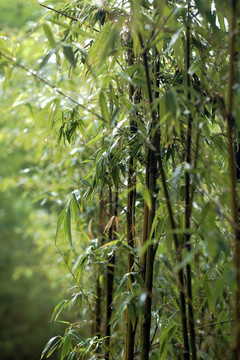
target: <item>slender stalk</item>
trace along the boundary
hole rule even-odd
[[[111,306],[112,302],[113,280],[113,272],[114,270],[112,266],[112,261],[113,263],[114,259],[112,259],[113,254],[108,260],[107,272],[106,281],[106,293],[107,291],[106,297],[107,295],[106,304],[106,326],[105,331],[106,341],[106,345],[107,349],[105,357],[106,359],[107,360],[109,359],[109,347],[110,343],[111,327],[110,322],[112,310]],[[108,198],[109,206],[109,218],[114,215],[113,214],[113,210],[112,191],[112,187],[110,184],[109,189],[109,200]],[[111,225],[108,234],[109,241],[113,240],[112,239],[112,227]]]
[[[145,200],[144,202],[144,206],[143,231],[143,237],[142,239],[143,247],[146,242],[148,238],[148,225],[149,209],[147,204]],[[141,257],[141,268],[140,270],[143,281],[145,281],[146,269],[146,252],[144,252],[144,253]],[[149,156],[149,150],[148,152],[146,162],[145,184],[146,185],[148,189],[149,187],[149,171],[146,169],[149,169],[149,165],[150,161]]]
[[[105,330],[106,342],[106,346],[107,350],[105,356],[105,360],[109,360],[110,350],[111,325],[110,321],[111,321],[112,310],[113,292],[114,278],[115,256],[114,251],[108,259],[107,274],[107,284],[106,288],[107,292],[106,309],[106,326]],[[117,225],[118,203],[118,189],[115,190],[115,198],[113,204],[112,187],[110,184],[109,189],[109,211],[110,217],[114,216],[114,219],[111,226],[110,225],[108,236],[110,241],[114,239],[117,229]]]
[[[146,168],[146,174],[147,186],[149,190],[151,198],[151,208],[148,208],[147,215],[147,221],[143,224],[148,227],[144,229],[146,238],[148,239],[151,231],[155,215],[156,199],[157,164],[157,158],[160,151],[159,148],[159,141],[160,143],[156,112],[153,108],[153,96],[151,88],[151,82],[147,58],[147,52],[143,51],[143,58],[148,91],[148,99],[150,105],[151,117],[150,139],[154,149],[148,149],[148,160]],[[146,251],[145,283],[146,297],[145,303],[143,309],[143,316],[141,336],[141,360],[149,360],[150,340],[151,318],[152,289],[153,283],[153,270],[155,254],[154,245],[150,244]],[[139,33],[139,39],[143,50],[144,48],[143,41],[141,36]],[[146,229],[147,231],[147,237],[146,234]]]
[[[195,339],[195,327],[193,306],[192,289],[191,269],[191,265],[188,263],[186,266],[187,290],[188,308],[188,316],[189,326],[190,340],[192,356],[192,360],[196,360],[197,358]],[[189,103],[191,98],[190,88],[191,84],[191,80],[189,72],[190,66],[191,45],[190,24],[190,0],[188,0],[188,13],[187,17],[186,40],[186,63],[187,85],[187,98]],[[185,176],[185,228],[190,230],[191,224],[191,191],[190,176],[188,171],[186,171]],[[192,132],[192,124],[193,120],[191,111],[188,116],[187,137],[186,162],[187,164],[191,164],[191,154]],[[191,250],[190,233],[185,234],[185,244],[189,253]]]
[[[95,307],[95,314],[94,331],[94,335],[100,337],[101,337],[101,310],[102,294],[102,290],[100,284],[100,280],[99,271],[98,271],[96,283],[96,295],[97,297]],[[103,192],[102,189],[100,193],[99,212],[99,229],[100,237],[99,246],[103,245],[103,240],[102,236],[104,232],[104,227],[105,207],[105,202],[103,196]]]
[[[176,253],[178,258],[178,262],[181,262],[181,250],[179,246],[179,242],[177,234],[173,231],[177,228],[176,227],[172,207],[168,191],[167,186],[166,178],[159,147],[159,137],[156,142],[157,135],[153,143],[157,145],[156,149],[159,149],[155,152],[159,166],[160,174],[167,206],[171,225],[173,232],[173,236]],[[182,269],[178,271],[178,277],[180,296],[180,309],[181,313],[182,327],[184,347],[184,352],[183,354],[184,360],[189,360],[190,358],[188,336],[187,324],[186,315],[186,305],[184,289],[184,284],[183,273]],[[151,111],[152,122],[155,126],[155,130],[157,127],[155,113],[153,109],[153,97],[151,87],[151,83],[149,71],[148,67],[147,54],[146,50],[144,48],[144,44],[140,33],[139,38],[140,42],[143,52],[143,56],[145,72],[147,81],[147,87],[149,100]],[[141,360],[147,360],[149,355],[148,356],[149,348],[149,338],[145,339],[147,340],[142,339],[142,349]],[[146,333],[150,329],[149,322],[151,325],[151,318],[148,317],[148,324]],[[156,130],[154,134],[159,134]],[[149,307],[150,298],[147,306]],[[145,346],[144,353],[143,350],[143,346]]]
[[[236,175],[235,171],[236,167],[236,163],[234,151],[233,130],[234,123],[233,114],[233,96],[234,74],[234,66],[235,44],[236,19],[237,5],[237,0],[231,0],[231,19],[229,35],[229,71],[227,103],[227,127],[228,149],[228,155],[229,171],[231,187],[231,193],[232,215],[235,223],[239,226],[239,218],[237,202],[236,183]],[[233,345],[232,343],[234,357],[236,360],[240,360],[240,232],[236,227],[234,230],[234,257],[233,264],[235,272],[235,280],[234,303],[234,322]]]
[[[135,213],[136,191],[136,184],[135,157],[130,153],[130,156],[128,168],[128,190],[129,188],[127,203],[127,242],[129,247],[128,258],[128,273],[131,273],[134,263],[134,256],[130,249],[134,249],[135,245]],[[126,323],[127,327],[126,330],[125,353],[125,360],[134,360],[134,352],[135,330],[129,316],[128,309],[126,315]],[[137,129],[137,124],[134,117],[138,115],[136,114],[130,116],[130,131],[131,137],[136,133]],[[134,65],[134,54],[131,48],[128,52],[128,66]],[[130,84],[129,89],[129,99],[133,102],[134,90],[134,86]],[[130,292],[130,282],[134,282],[134,278],[131,276],[129,277],[127,287],[127,291]],[[130,145],[130,151],[131,153],[131,143]]]
[[[198,158],[199,152],[199,146],[200,134],[200,130],[199,123],[197,129],[195,144],[196,146],[194,157],[193,165],[193,169],[196,169],[197,167]],[[193,183],[191,187],[190,205],[190,211],[192,211],[193,198],[194,198],[195,187]]]

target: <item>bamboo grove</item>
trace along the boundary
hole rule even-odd
[[[42,358],[51,357],[52,352],[59,351],[62,359],[185,359],[240,359],[240,235],[239,212],[239,119],[240,71],[239,46],[240,3],[236,0],[156,0],[104,1],[100,3],[86,0],[41,2],[44,14],[38,25],[32,32],[44,43],[41,54],[28,64],[16,46],[9,45],[7,38],[2,37],[0,46],[1,66],[10,85],[15,72],[31,75],[31,84],[38,83],[34,91],[36,113],[40,106],[38,91],[47,98],[36,121],[36,127],[47,128],[52,149],[61,148],[63,167],[57,170],[57,181],[62,184],[61,195],[64,205],[59,206],[55,245],[69,273],[70,291],[54,310],[52,320],[68,319],[66,308],[70,310],[71,320],[66,322],[65,333],[50,339],[43,352]],[[42,168],[44,188],[44,178],[55,161],[53,156],[43,162]],[[69,176],[64,166],[72,169]]]

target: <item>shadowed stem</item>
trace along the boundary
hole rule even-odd
[[[154,138],[151,140],[155,150],[154,153],[159,164],[159,167],[162,184],[167,206],[172,230],[173,230],[173,236],[176,254],[180,264],[181,261],[181,250],[179,246],[179,242],[178,237],[175,231],[176,227],[171,203],[167,187],[166,178],[159,147],[160,143],[158,128],[158,123],[156,117],[156,113],[153,108],[153,96],[151,86],[151,82],[148,65],[147,54],[141,34],[138,34],[139,39],[143,53],[143,57],[145,72],[147,83],[147,88],[152,120],[152,129],[154,129]],[[180,296],[180,307],[182,324],[182,328],[184,347],[184,352],[183,354],[184,360],[189,360],[190,358],[188,336],[186,313],[186,305],[184,288],[183,272],[181,268],[178,272],[178,277]],[[148,360],[149,356],[149,337],[151,322],[151,299],[148,294],[146,301],[146,307],[145,325],[146,331],[142,333],[142,339],[141,360]],[[149,258],[154,255],[154,254],[151,244],[149,247],[149,253],[147,254]],[[154,173],[155,161],[153,156],[150,162],[150,167],[152,164],[152,169]],[[152,200],[152,209],[155,209],[155,195]],[[148,268],[149,276],[148,283],[150,284],[151,267]],[[147,289],[147,283],[145,280],[146,290],[150,290],[150,294],[152,289],[153,288]],[[151,182],[149,178],[149,190]],[[153,218],[151,216],[149,224]],[[157,185],[153,183],[152,186]],[[152,180],[154,182],[154,176]],[[154,194],[153,190],[151,194]]]
[[[235,37],[236,21],[237,0],[231,0],[231,19],[229,33],[229,68],[228,77],[227,112],[226,116],[227,120],[228,155],[229,171],[231,187],[230,192],[231,190],[232,217],[237,226],[234,230],[234,261],[235,279],[234,302],[234,324],[233,343],[232,343],[234,358],[238,360],[240,359],[240,232],[238,228],[239,226],[239,217],[237,201],[236,182],[236,164],[234,150],[233,128],[234,124],[233,111],[233,96],[234,74]]]
[[[188,316],[189,326],[190,340],[192,356],[192,360],[196,360],[197,358],[195,339],[195,328],[193,304],[192,291],[192,284],[191,265],[187,263],[186,268],[187,291],[188,309]],[[191,99],[190,86],[191,88],[191,80],[189,72],[190,66],[191,45],[190,22],[190,0],[188,0],[187,28],[186,29],[186,63],[187,85],[187,99],[189,103]],[[190,175],[187,170],[185,173],[185,226],[186,230],[191,228],[191,190]],[[187,137],[186,163],[187,164],[191,165],[191,157],[192,129],[192,124],[193,120],[191,111],[188,116]],[[185,236],[185,245],[188,251],[191,252],[191,236],[189,232]]]

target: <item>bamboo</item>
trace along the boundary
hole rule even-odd
[[[106,280],[106,290],[107,294],[106,303],[106,314],[105,318],[106,318],[105,331],[106,343],[105,341],[106,349],[105,360],[109,360],[110,348],[111,326],[110,320],[111,321],[112,310],[113,290],[114,276],[115,254],[113,253],[108,259],[107,271]],[[109,218],[111,219],[112,216],[114,216],[115,211],[113,203],[112,194],[112,185],[109,185]],[[114,232],[113,225],[117,221],[114,219],[109,229],[108,234],[109,241],[112,241]]]
[[[160,151],[159,148],[159,133],[156,113],[153,109],[153,96],[151,88],[151,82],[148,65],[147,52],[143,51],[143,57],[146,79],[147,83],[149,106],[150,104],[151,117],[150,140],[154,148],[148,150],[148,161],[146,167],[146,178],[147,182],[146,184],[149,190],[151,198],[151,208],[148,208],[146,218],[147,221],[144,224],[144,234],[148,240],[151,231],[155,215],[156,199],[157,164],[157,158]],[[151,312],[153,277],[153,272],[155,253],[153,244],[150,244],[146,251],[145,281],[146,300],[143,309],[143,316],[141,334],[141,360],[149,360],[150,340],[151,318]],[[139,38],[142,49],[144,49],[143,39],[139,33]]]
[[[144,202],[144,207],[143,230],[143,234],[142,243],[144,247],[144,245],[146,242],[148,238],[148,225],[149,209],[147,204],[145,200]],[[140,270],[143,281],[145,281],[146,269],[146,252],[144,252],[144,253],[141,257],[141,266]],[[150,160],[149,157],[149,153],[148,151],[146,162],[146,169],[145,180],[145,184],[149,189],[149,170],[148,172]]]
[[[232,214],[234,221],[237,226],[234,230],[234,255],[233,264],[235,272],[234,308],[234,324],[233,341],[232,345],[234,358],[240,360],[240,231],[238,230],[239,224],[239,218],[237,202],[236,183],[236,175],[235,171],[236,167],[236,162],[234,152],[233,129],[234,124],[233,111],[233,96],[234,74],[235,37],[236,21],[237,0],[231,0],[231,20],[229,32],[229,72],[227,102],[227,127],[228,149],[228,153],[229,171],[231,187],[231,194]]]
[[[2,56],[8,60],[14,63],[14,65],[22,69],[33,76],[36,79],[40,81],[52,89],[56,94],[60,95],[67,100],[68,100],[84,110],[89,113],[95,116],[100,120],[101,120],[106,123],[106,120],[101,116],[95,112],[90,109],[88,105],[88,107],[80,103],[75,99],[65,93],[55,85],[52,83],[46,78],[45,78],[38,73],[34,70],[29,69],[17,61],[17,59],[8,55],[7,55],[1,51],[0,52],[0,56]]]
[[[130,156],[128,168],[128,190],[129,188],[127,203],[127,242],[129,247],[128,256],[128,273],[131,273],[134,263],[134,256],[131,251],[135,246],[135,213],[136,191],[136,180],[135,161],[135,157],[131,153],[130,149]],[[133,360],[134,358],[135,327],[134,329],[127,309],[126,314],[126,326],[125,355],[125,360]],[[131,137],[136,133],[137,129],[137,124],[134,116],[137,116],[135,113],[133,117],[132,114],[129,121],[130,125],[130,131]],[[128,53],[128,66],[134,65],[134,54],[131,48]],[[129,99],[133,102],[134,90],[134,86],[130,84],[129,89]],[[130,282],[134,281],[133,275],[128,278],[127,291],[130,292]]]
[[[187,290],[188,310],[189,331],[192,356],[192,360],[196,360],[197,358],[195,338],[195,327],[193,306],[192,289],[191,269],[191,265],[188,263],[186,266]],[[191,45],[190,24],[190,0],[188,0],[188,7],[186,35],[186,66],[187,88],[187,98],[189,103],[191,99],[190,86],[191,88],[191,80],[189,72],[190,66]],[[185,173],[185,226],[186,230],[191,228],[191,189],[190,176],[188,170]],[[192,132],[192,127],[193,119],[190,111],[188,117],[187,136],[186,163],[191,165],[191,154]],[[191,240],[190,233],[185,234],[185,245],[188,251],[191,252]]]
[[[98,271],[96,283],[96,293],[97,299],[96,297],[95,312],[94,333],[95,336],[101,337],[101,310],[102,294],[102,290],[100,284],[99,275],[99,271]],[[104,231],[104,227],[105,207],[105,202],[103,198],[103,192],[102,189],[100,193],[99,212],[99,231],[100,235],[99,239],[99,246],[102,246],[103,242],[103,238],[102,238]]]
[[[167,206],[171,225],[173,233],[174,244],[179,264],[181,261],[181,250],[179,246],[179,242],[177,234],[174,232],[176,228],[172,207],[168,191],[167,186],[166,178],[160,153],[160,149],[158,149],[159,139],[158,140],[158,145],[156,140],[158,132],[156,130],[155,133],[156,138],[153,144],[157,145],[158,152],[154,153],[156,154],[159,165],[160,174]],[[182,269],[178,271],[178,277],[180,296],[180,306],[182,326],[184,349],[183,354],[184,360],[189,360],[190,358],[187,324],[186,313],[186,305],[184,289],[184,284],[183,273]],[[141,34],[139,34],[139,38],[143,54],[144,65],[147,82],[148,96],[151,109],[152,122],[155,126],[155,130],[157,127],[155,113],[152,106],[153,104],[153,99],[151,87],[151,83],[149,71],[148,66],[147,56],[147,52],[144,48],[144,45]],[[146,336],[144,340],[142,333],[142,347],[141,360],[148,360],[149,354],[149,336],[147,336],[148,331],[150,331],[151,319],[151,315],[148,314],[147,321],[146,332]],[[151,297],[146,307],[149,311],[149,303],[151,303]],[[150,255],[152,254],[152,250],[150,250]],[[149,269],[149,272],[153,269]]]

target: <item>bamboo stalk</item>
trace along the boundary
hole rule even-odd
[[[97,297],[95,307],[95,314],[94,331],[94,335],[99,337],[100,339],[101,335],[101,310],[102,294],[102,290],[100,284],[100,280],[99,271],[98,271],[96,283],[96,295]],[[104,231],[104,227],[105,207],[105,202],[103,197],[103,193],[102,189],[100,193],[99,212],[99,231],[100,235],[99,246],[102,246],[103,242],[103,238],[102,238]]]
[[[187,290],[188,310],[189,331],[192,356],[192,360],[196,360],[197,358],[195,338],[195,327],[194,316],[193,303],[192,292],[191,265],[188,263],[186,266]],[[191,99],[190,86],[191,88],[191,80],[189,72],[190,66],[191,45],[190,24],[190,0],[188,0],[186,38],[186,66],[187,88],[187,98],[189,103]],[[185,228],[190,230],[191,226],[191,189],[190,176],[188,170],[185,173]],[[192,127],[193,119],[190,111],[188,116],[187,137],[186,163],[190,165],[191,163],[191,154],[192,132]],[[185,245],[188,251],[191,252],[191,237],[189,232],[185,236]]]
[[[184,360],[189,360],[190,358],[188,336],[187,324],[186,313],[186,305],[184,289],[184,285],[183,272],[181,268],[178,272],[178,277],[180,296],[180,306],[182,326],[183,340],[184,346],[184,350],[183,354]],[[159,139],[156,137],[154,142],[152,143],[157,145],[156,149],[159,149],[156,153],[159,166],[160,174],[169,215],[172,230],[175,231],[176,227],[172,207],[167,187],[167,183],[159,147]],[[155,126],[155,129],[157,128],[155,113],[152,106],[153,104],[153,99],[151,87],[151,83],[149,71],[148,66],[147,55],[147,51],[145,50],[143,40],[141,34],[139,34],[139,38],[143,54],[144,65],[147,83],[148,94],[151,111],[152,122]],[[149,352],[149,337],[146,336],[144,340],[142,335],[142,349],[141,360],[148,360]],[[174,231],[173,235],[175,249],[179,264],[181,261],[181,250],[179,246],[179,242],[177,234]],[[147,319],[148,325],[146,328],[146,335],[150,328],[149,324],[151,320],[151,314]],[[149,309],[149,303],[151,303],[151,298],[150,301],[148,299],[147,309]],[[156,136],[157,132],[155,130],[155,136]],[[144,353],[143,350],[143,345],[144,347]]]
[[[127,242],[129,247],[128,256],[128,273],[131,273],[134,263],[134,256],[130,249],[134,249],[135,245],[135,213],[136,191],[136,179],[135,162],[135,158],[132,154],[130,156],[128,168],[128,189],[132,189],[128,192],[127,207]],[[126,323],[127,327],[126,329],[125,352],[125,360],[133,360],[134,358],[135,327],[134,329],[127,309],[126,314]],[[130,126],[130,132],[131,136],[135,134],[137,130],[137,124],[135,118],[131,115],[129,120]],[[134,54],[131,48],[128,53],[128,66],[134,65]],[[129,87],[129,99],[133,102],[134,90],[134,86],[131,84]],[[130,282],[135,281],[132,275],[128,280],[127,287],[127,291],[130,292]],[[137,114],[133,115],[137,117]]]
[[[153,109],[152,105],[153,103],[153,96],[151,88],[151,83],[146,50],[143,53],[143,57],[148,93],[148,98],[150,107],[151,117],[150,140],[154,149],[148,149],[148,161],[146,167],[146,184],[149,190],[151,198],[151,208],[145,209],[147,214],[144,216],[145,220],[144,227],[144,236],[147,240],[151,231],[155,215],[156,199],[157,164],[157,159],[159,152],[159,134],[156,113]],[[150,340],[151,318],[152,289],[153,283],[153,272],[155,253],[153,244],[150,244],[146,251],[145,281],[146,300],[143,309],[143,317],[141,333],[141,360],[149,360]],[[139,33],[139,38],[142,49],[145,49],[141,35]]]
[[[231,0],[231,20],[229,32],[229,72],[227,102],[227,127],[228,149],[228,155],[229,171],[231,187],[231,196],[232,216],[236,224],[239,225],[239,218],[237,202],[236,183],[236,163],[234,151],[233,130],[234,123],[233,112],[233,96],[234,74],[235,37],[236,21],[237,0]],[[234,324],[233,341],[232,345],[234,358],[238,360],[240,359],[240,232],[236,227],[234,230],[234,255],[233,264],[235,272],[234,308]]]
[[[109,360],[110,348],[111,327],[110,320],[111,322],[112,308],[113,292],[114,272],[115,258],[115,254],[113,253],[108,259],[107,271],[106,280],[106,297],[107,295],[106,302],[106,312],[105,319],[106,317],[105,331],[106,343],[105,341],[106,349],[105,360]],[[109,218],[110,218],[115,215],[114,214],[114,208],[112,196],[112,185],[109,185]],[[109,229],[108,234],[109,241],[113,240],[113,227],[114,219],[113,222]]]
[[[142,242],[143,246],[144,246],[148,238],[148,225],[149,209],[147,204],[145,200],[144,202],[143,229],[143,233]],[[140,270],[143,281],[145,281],[146,269],[146,257],[147,255],[145,251],[141,257],[141,268]],[[149,187],[149,172],[148,170],[150,166],[150,160],[149,156],[150,154],[148,150],[148,152],[146,162],[145,184],[146,185],[148,189]]]

